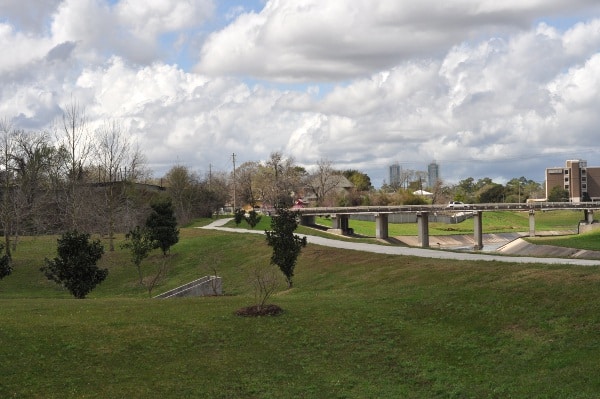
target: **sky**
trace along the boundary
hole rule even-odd
[[[117,120],[142,150],[155,177],[161,177],[174,165],[183,165],[204,176],[209,171],[233,171],[233,153],[237,163],[267,160],[272,152],[279,152],[310,171],[322,160],[340,170],[355,169],[368,174],[376,188],[389,181],[388,166],[397,163],[406,169],[425,171],[432,160],[439,164],[441,177],[448,185],[464,179],[489,177],[500,183],[522,176],[542,183],[546,167],[564,166],[566,159],[585,159],[589,166],[600,166],[600,3],[596,0],[323,0],[0,0],[0,117],[25,130],[52,130],[61,116],[63,108],[74,101],[85,107],[91,132],[107,120]]]

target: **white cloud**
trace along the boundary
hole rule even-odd
[[[202,23],[212,14],[214,8],[212,1],[182,0],[178,1],[160,0],[122,0],[116,7],[118,17],[124,25],[129,26],[132,32],[138,37],[150,39],[154,39],[159,35],[163,33],[177,31],[190,28]]]
[[[89,57],[105,57],[115,54],[137,63],[149,63],[160,58],[162,52],[168,51],[161,48],[161,35],[176,32],[184,31],[201,25],[213,13],[213,4],[211,0],[194,1],[152,0],[122,0],[112,7],[104,0],[64,0],[59,6],[53,16],[51,28],[53,38],[56,42],[73,41],[79,43]]]
[[[28,32],[32,32],[36,34],[42,34],[47,28],[47,24],[49,16],[52,12],[62,0],[2,0],[0,3],[0,22],[4,19],[9,21],[21,30]]]
[[[417,2],[387,1],[374,2],[366,0],[340,1],[296,0],[271,0],[259,14],[253,12],[240,15],[232,24],[211,35],[204,45],[197,70],[209,74],[228,73],[234,75],[249,74],[262,79],[290,81],[336,80],[370,74],[374,71],[389,68],[411,57],[438,57],[450,46],[462,41],[479,37],[484,34],[505,34],[514,27],[528,28],[535,16],[546,13],[555,14],[579,7],[599,7],[591,0],[567,1],[562,0],[546,1],[539,0],[497,1],[493,0],[476,2],[468,0],[454,0],[441,3],[436,0],[424,0]]]
[[[0,58],[0,74],[16,70],[31,62],[38,60],[44,57],[48,51],[52,48],[52,41],[45,39],[39,39],[14,30],[10,25],[4,24],[0,24],[0,54],[5,55]]]
[[[600,86],[600,12],[569,26],[556,26],[543,18],[564,12],[574,15],[589,11],[596,1],[447,1],[396,2],[289,0],[269,1],[261,12],[242,12],[235,2],[226,8],[236,14],[235,19],[207,39],[198,68],[208,74],[190,72],[165,58],[165,34],[184,48],[189,40],[202,41],[204,25],[214,8],[212,1],[123,0],[114,4],[103,0],[67,0],[45,2],[44,14],[28,18],[13,6],[7,20],[0,24],[0,51],[11,56],[0,59],[0,117],[7,116],[24,128],[47,128],[60,113],[59,107],[74,98],[86,106],[92,124],[119,117],[140,144],[157,176],[178,162],[201,170],[212,164],[214,169],[230,170],[232,152],[240,162],[266,159],[272,151],[281,151],[308,167],[325,157],[340,167],[357,168],[368,173],[378,185],[386,178],[388,164],[398,161],[411,169],[423,169],[434,158],[442,165],[442,178],[455,181],[468,176],[510,178],[523,175],[540,180],[545,166],[561,165],[563,158],[595,156],[589,164],[600,164],[600,156],[593,144],[600,121],[600,97],[595,89]],[[45,21],[47,29],[33,29],[33,21]],[[307,82],[296,85],[280,84],[285,80]],[[319,84],[323,79],[332,81],[328,87]]]

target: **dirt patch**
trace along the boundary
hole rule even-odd
[[[283,309],[277,305],[267,305],[260,307],[256,305],[246,307],[238,309],[235,314],[239,316],[249,317],[268,316],[276,316],[282,313]]]

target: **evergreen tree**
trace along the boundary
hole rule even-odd
[[[51,260],[45,259],[45,266],[40,269],[48,279],[62,285],[67,288],[72,295],[81,300],[108,276],[108,269],[101,269],[97,267],[96,263],[103,256],[104,249],[99,240],[89,242],[89,234],[81,234],[76,231],[72,231],[63,234],[58,240],[57,252],[58,256]]]
[[[285,276],[288,288],[292,288],[292,280],[294,273],[295,264],[302,248],[306,246],[307,242],[306,237],[302,237],[293,234],[298,224],[297,220],[298,212],[294,212],[287,208],[278,207],[276,215],[272,217],[271,222],[272,231],[265,231],[267,241],[269,246],[273,247],[273,252],[271,258],[271,263],[278,266]]]
[[[153,211],[148,217],[146,221],[146,226],[149,232],[149,236],[155,244],[155,248],[160,248],[165,256],[169,251],[171,246],[177,243],[179,239],[179,231],[177,228],[177,221],[171,199],[164,199],[151,205]]]
[[[245,216],[245,211],[242,209],[240,208],[236,208],[234,212],[234,219],[237,227],[240,223],[241,223]]]
[[[12,263],[10,255],[7,252],[6,254],[0,257],[0,280],[6,277],[12,273]],[[2,251],[4,247],[0,243],[0,252]]]
[[[261,218],[261,216],[254,210],[250,210],[252,211],[248,212],[248,216],[246,217],[246,221],[251,228],[253,228],[260,222]]]

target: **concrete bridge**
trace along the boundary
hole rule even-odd
[[[347,235],[352,231],[349,224],[350,216],[354,214],[369,214],[375,217],[376,238],[388,239],[388,219],[390,214],[403,213],[415,213],[417,217],[419,245],[425,248],[429,247],[429,215],[444,212],[472,212],[474,221],[474,229],[475,249],[483,249],[483,214],[487,211],[529,211],[529,236],[535,236],[535,211],[570,210],[578,210],[583,211],[583,222],[590,226],[594,221],[594,211],[600,208],[600,202],[583,202],[579,203],[565,202],[533,202],[531,203],[498,203],[465,205],[451,208],[446,205],[416,205],[382,206],[334,207],[302,208],[297,210],[301,216],[301,225],[308,225],[315,224],[315,216],[332,216],[332,228],[342,234]]]

